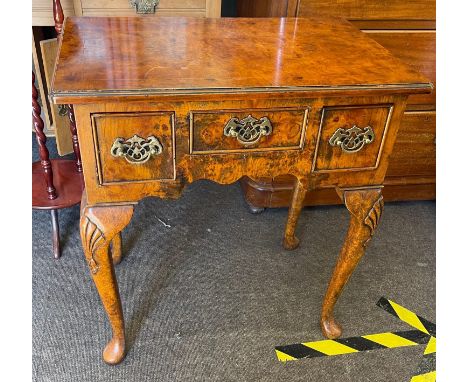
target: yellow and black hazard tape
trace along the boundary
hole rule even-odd
[[[400,305],[392,301],[382,297],[377,303],[377,305],[399,319],[403,321],[416,329],[409,331],[387,332],[347,338],[331,340],[322,340],[275,347],[276,355],[279,361],[286,362],[306,358],[310,358],[326,356],[332,356],[356,353],[365,351],[412,346],[423,344],[427,344],[425,349],[423,358],[410,382],[435,382],[436,378],[436,325],[421,317]]]
[[[434,337],[436,337],[436,325],[417,315],[411,311],[396,303],[383,297],[377,302],[377,305],[386,311],[399,319],[404,322],[425,333],[429,334]]]
[[[412,378],[410,382],[435,382],[436,378],[436,337],[431,337],[426,348],[424,352],[423,358],[420,363],[415,374]]]
[[[420,345],[421,344],[426,344],[430,341],[431,336],[418,330],[412,330],[408,331],[389,332],[366,335],[332,340],[325,340],[288,345],[275,347],[276,354],[279,361],[285,362],[305,358],[309,358],[325,356],[333,356],[360,352],[373,350]]]

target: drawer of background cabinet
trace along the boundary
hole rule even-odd
[[[378,168],[381,153],[386,135],[386,131],[391,118],[393,107],[390,103],[385,105],[359,106],[343,106],[323,107],[314,163],[314,171],[319,172],[349,170],[369,170]]]
[[[252,152],[302,149],[303,147],[308,114],[308,108],[304,107],[296,108],[252,109],[193,111],[190,114],[190,154]]]
[[[396,176],[436,176],[436,111],[431,112],[405,112],[403,116],[394,146],[393,151],[390,157],[389,166],[387,172],[387,177]]]
[[[148,17],[157,16],[193,16],[204,17],[206,13],[206,0],[161,0],[156,7],[154,13],[149,13],[145,14],[137,13],[135,8],[131,5],[129,0],[81,0],[82,12],[84,16],[144,16]]]
[[[104,185],[112,183],[171,179],[175,179],[175,160],[174,155],[175,149],[174,112],[148,112],[130,113],[102,113],[92,114],[93,135],[99,183]]]

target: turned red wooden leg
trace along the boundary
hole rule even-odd
[[[60,0],[53,0],[53,13],[55,28],[58,37],[60,38],[61,34],[63,30],[64,15],[62,7]]]
[[[82,172],[82,166],[80,150],[78,139],[76,124],[74,112],[73,105],[68,105],[68,110],[70,125],[70,129],[72,138],[73,148],[76,160],[77,170],[78,172]]]
[[[57,199],[57,193],[53,183],[53,176],[51,164],[49,157],[49,152],[46,145],[46,141],[47,139],[44,133],[44,125],[43,121],[41,117],[41,108],[38,102],[38,94],[37,90],[35,86],[35,76],[33,71],[32,76],[32,114],[34,127],[39,148],[39,152],[40,156],[42,169],[43,169],[47,192],[49,199]]]
[[[53,248],[54,258],[56,259],[60,258],[61,255],[59,226],[58,217],[58,210],[52,208],[51,212],[52,224],[53,244]]]
[[[289,209],[287,222],[286,224],[283,242],[283,247],[288,250],[292,250],[298,247],[300,240],[295,236],[295,231],[297,224],[303,205],[304,200],[307,190],[307,184],[306,180],[301,179],[297,179],[295,185],[291,202]]]
[[[350,222],[348,231],[331,278],[328,287],[323,303],[321,318],[321,326],[324,336],[333,339],[339,337],[342,332],[341,326],[335,320],[333,314],[334,307],[344,287],[365,251],[366,246],[372,237],[380,219],[381,214],[383,210],[383,198],[381,194],[381,188],[369,188],[367,189],[361,189],[338,191],[350,213]]]
[[[133,205],[119,206],[91,207],[85,205],[86,197],[84,193],[82,201],[80,223],[81,237],[85,255],[92,277],[110,322],[112,330],[112,338],[103,350],[103,360],[109,364],[116,364],[122,361],[125,355],[125,335],[123,314],[113,262],[108,248],[114,238],[129,222],[133,213]]]

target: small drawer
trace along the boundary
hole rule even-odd
[[[308,107],[300,108],[255,109],[227,110],[193,111],[190,114],[190,154],[231,153],[250,151],[266,151],[303,149],[308,113]]]
[[[363,170],[376,169],[379,164],[380,156],[385,138],[387,127],[391,118],[393,105],[376,105],[374,106],[353,106],[323,107],[319,136],[314,163],[314,171],[319,172],[348,170],[352,169]]]
[[[100,185],[128,182],[155,180],[170,180],[175,179],[175,153],[174,112],[144,112],[140,113],[106,113],[92,114],[93,134],[97,164],[98,177]]]

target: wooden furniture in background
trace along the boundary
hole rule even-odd
[[[432,86],[426,78],[396,59],[386,50],[344,20],[327,18],[295,19],[277,19],[120,18],[70,18],[66,23],[51,93],[54,103],[74,105],[82,155],[85,184],[81,210],[81,236],[86,260],[111,324],[113,337],[104,350],[103,359],[112,365],[120,362],[125,354],[125,334],[121,303],[109,248],[113,238],[130,222],[135,204],[144,197],[178,198],[187,184],[203,178],[227,185],[244,176],[258,178],[292,174],[296,180],[283,242],[285,249],[294,249],[299,243],[295,230],[306,192],[315,189],[335,189],[352,215],[349,230],[324,299],[321,317],[323,334],[333,339],[342,333],[333,316],[333,309],[337,299],[377,227],[383,208],[381,189],[391,152],[409,95],[430,93]],[[93,47],[93,54],[76,46]]]
[[[281,17],[290,16],[307,17],[319,15],[331,15],[345,18],[391,52],[395,56],[425,75],[435,84],[436,78],[436,37],[435,0],[394,0],[389,3],[378,0],[262,0],[254,1],[246,0],[237,0],[239,17]],[[387,201],[396,200],[414,200],[435,199],[436,167],[435,141],[436,127],[436,91],[430,94],[410,96],[402,121],[402,125],[394,148],[385,180],[383,193]],[[272,178],[253,179],[245,178],[241,181],[245,199],[252,212],[261,212],[264,207],[284,207],[289,205],[294,186],[294,179],[288,175]],[[336,204],[341,202],[332,189],[307,193],[305,200],[305,205]]]
[[[36,78],[33,71],[32,76],[32,119],[39,149],[40,161],[32,163],[32,209],[51,210],[53,238],[53,252],[56,259],[61,256],[58,214],[59,209],[70,207],[80,202],[84,186],[82,171],[81,158],[73,109],[70,105],[63,105],[69,118],[70,133],[73,149],[75,153],[75,160],[66,160],[60,159],[50,160],[46,142],[46,136],[44,132],[44,123],[41,117],[41,109],[38,99],[38,92],[35,83]],[[62,31],[64,16],[60,0],[54,0],[53,15],[56,31],[60,37]]]
[[[33,71],[32,76],[32,109],[33,123],[35,130],[39,148],[40,160],[32,164],[32,209],[51,210],[53,238],[53,253],[56,260],[61,256],[58,216],[58,210],[64,208],[70,207],[80,202],[84,186],[82,173],[78,171],[76,160],[71,160],[59,159],[49,160],[49,152],[46,146],[46,136],[44,133],[44,123],[41,117],[41,108],[38,102],[38,93],[35,83],[35,76]]]

